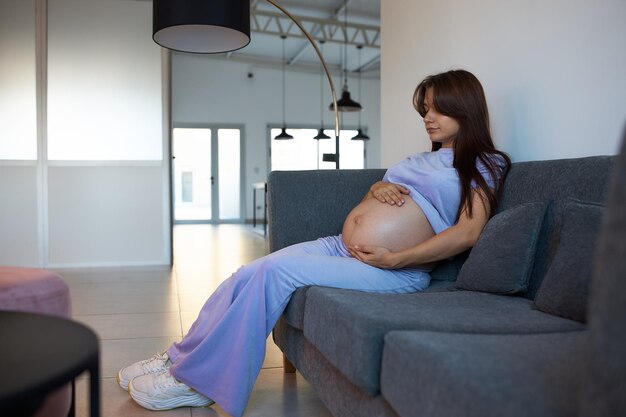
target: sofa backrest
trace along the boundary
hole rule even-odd
[[[513,163],[510,171],[507,176],[500,200],[498,212],[527,202],[540,201],[561,200],[569,198],[592,202],[605,202],[608,186],[608,180],[614,156],[594,156],[592,157]]]
[[[288,171],[276,171],[269,173],[268,206],[270,251],[275,251],[292,244],[316,239],[320,237],[340,234],[346,216],[363,198],[373,183],[382,179],[385,169],[367,169],[365,170],[348,170]],[[271,221],[278,218],[281,221]]]
[[[514,163],[506,179],[497,211],[502,211],[527,202],[542,201],[555,203],[570,198],[587,202],[604,203],[607,193],[609,176],[614,157],[610,156],[595,156],[582,158]],[[557,204],[549,204],[539,238],[536,255],[527,293],[523,295],[527,298],[533,299],[550,264],[554,257],[559,240],[561,226],[555,208]]]

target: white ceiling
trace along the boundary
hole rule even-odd
[[[303,24],[315,39],[326,38],[327,40],[322,47],[325,60],[333,72],[343,69],[344,50],[346,54],[345,62],[348,72],[355,72],[362,68],[363,77],[378,77],[380,69],[380,0],[275,0],[292,14],[301,20]],[[250,62],[257,65],[280,66],[282,62],[282,40],[278,33],[288,33],[285,42],[285,60],[290,69],[311,70],[319,71],[319,61],[315,52],[306,39],[302,37],[298,28],[293,26],[289,30],[290,21],[274,6],[263,0],[251,0],[252,40],[248,46],[240,50],[226,54],[220,54],[216,58]],[[347,2],[348,44],[345,43],[344,24],[346,17],[344,6]],[[363,46],[359,55],[357,44]]]

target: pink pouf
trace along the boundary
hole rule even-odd
[[[71,306],[69,288],[60,276],[52,272],[40,269],[0,266],[0,310],[8,310],[41,313],[69,318],[71,314]]]
[[[39,269],[4,266],[0,266],[0,310],[22,311],[40,313],[70,318],[71,312],[71,306],[69,288],[60,276],[50,271]]]
[[[51,315],[70,318],[71,312],[71,305],[69,287],[60,276],[52,272],[40,269],[4,266],[0,266],[0,310],[11,311],[20,311]],[[71,386],[65,386],[48,395],[44,403],[34,417],[46,417],[67,416],[71,403]]]

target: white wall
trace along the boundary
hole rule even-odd
[[[382,166],[388,166],[412,152],[431,149],[421,120],[412,107],[411,99],[415,86],[424,76],[454,68],[464,68],[474,73],[481,81],[485,89],[490,110],[492,128],[497,146],[510,154],[514,161],[552,159],[616,153],[626,118],[626,2],[622,0],[551,0],[547,1],[457,0],[395,0],[381,2],[382,33],[381,118],[382,145],[381,158]]]
[[[210,123],[245,124],[245,164],[244,191],[245,205],[248,219],[252,217],[251,184],[266,180],[268,172],[268,124],[282,125],[282,74],[280,69],[257,68],[248,64],[209,58],[200,55],[172,53],[172,117],[174,125],[182,123],[195,124]],[[304,125],[318,127],[320,120],[320,74],[286,70],[286,121],[288,126],[299,127]],[[362,99],[358,100],[363,106],[362,123],[371,139],[366,145],[366,167],[374,168],[380,165],[380,80],[362,78]],[[325,113],[324,118],[326,127],[333,128],[333,112],[326,110],[331,101],[330,92],[325,81],[324,87]],[[343,127],[356,128],[358,124],[358,114],[350,113],[344,115]],[[353,98],[357,99],[358,86],[356,78],[349,78],[349,86]],[[334,81],[340,95],[341,84],[338,76]],[[253,73],[253,79],[246,76],[249,72]]]

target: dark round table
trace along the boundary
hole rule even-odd
[[[0,311],[0,359],[2,363],[2,372],[0,372],[0,416],[16,415],[31,403],[37,404],[50,392],[70,382],[74,383],[74,379],[86,370],[90,373],[90,416],[96,417],[100,415],[99,392],[99,341],[95,333],[84,325],[67,319],[45,315],[29,313]],[[74,414],[74,395],[73,393],[71,414]]]

